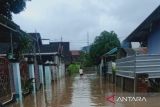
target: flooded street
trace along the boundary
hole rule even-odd
[[[61,80],[55,81],[52,83],[52,87],[51,85],[47,85],[46,84],[45,89],[38,91],[36,95],[30,95],[24,98],[23,102],[21,103],[15,103],[8,106],[11,107],[159,107],[160,103],[156,100],[158,99],[159,100],[160,99],[159,95],[157,95],[145,96],[147,100],[147,102],[124,102],[126,103],[116,102],[115,104],[108,101],[107,101],[106,97],[115,94],[115,90],[117,92],[116,97],[117,95],[122,96],[127,94],[121,93],[120,94],[121,90],[117,88],[112,84],[108,83],[105,79],[99,77],[95,74],[85,74],[82,78],[78,75],[73,77],[67,77]]]
[[[160,23],[160,0],[70,0],[0,0],[0,107],[160,107]]]

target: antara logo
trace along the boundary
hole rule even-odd
[[[115,95],[110,96],[106,97],[106,100],[112,103],[115,103]]]
[[[125,97],[117,97],[116,99],[115,95],[110,96],[106,97],[106,100],[110,102],[115,104],[115,102],[147,102],[147,99],[144,97],[129,97],[131,96]]]

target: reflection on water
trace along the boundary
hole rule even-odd
[[[46,102],[47,107],[51,107],[52,104],[52,84],[51,81],[53,80],[51,79],[51,72],[47,72],[47,71],[49,71],[50,68],[48,67],[45,68],[45,70],[46,72],[45,72],[45,88],[43,88],[42,92],[45,93],[43,97],[45,97],[45,102]],[[47,68],[49,69],[47,70]],[[45,90],[44,90],[45,89]],[[45,91],[45,92],[44,92]]]
[[[114,94],[122,96],[126,96],[126,93],[122,92],[123,91],[119,88],[115,87],[116,86],[112,84],[107,82],[108,81],[103,78],[98,77],[94,74],[87,74],[82,77],[78,75],[74,77],[67,77],[63,79],[55,81],[52,82],[52,85],[46,83],[46,86],[44,87],[34,95],[30,95],[25,98],[23,102],[24,103],[15,103],[9,106],[10,107],[159,107],[160,103],[157,101],[160,97],[158,96],[149,96],[151,97],[146,96],[147,100],[147,102],[139,102],[137,103],[133,102],[119,103],[114,104],[110,102],[106,101],[106,96],[109,96]]]

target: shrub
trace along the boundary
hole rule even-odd
[[[70,75],[72,75],[79,72],[80,65],[78,64],[70,64],[68,68],[67,68],[69,72]]]

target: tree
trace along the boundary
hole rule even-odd
[[[0,0],[0,14],[1,14],[5,16],[10,19],[12,19],[12,13],[17,14],[25,9],[26,5],[26,1],[32,1],[30,0]]]
[[[116,47],[119,48],[120,46],[120,42],[118,38],[116,33],[113,31],[109,32],[105,31],[103,31],[100,35],[95,38],[94,42],[91,46],[89,56],[90,54],[91,61],[92,59],[93,64],[97,64],[96,65],[100,63],[101,56],[112,49]]]
[[[90,58],[89,53],[88,53],[81,51],[80,54],[79,62],[81,63],[81,67],[88,67],[92,66],[92,64]]]
[[[32,50],[30,49],[33,49],[33,44],[31,40],[25,32],[23,35],[23,36],[20,37],[20,40],[18,44],[17,49],[15,49],[15,53],[14,54],[16,55],[16,59],[20,59],[23,58],[23,54]]]

